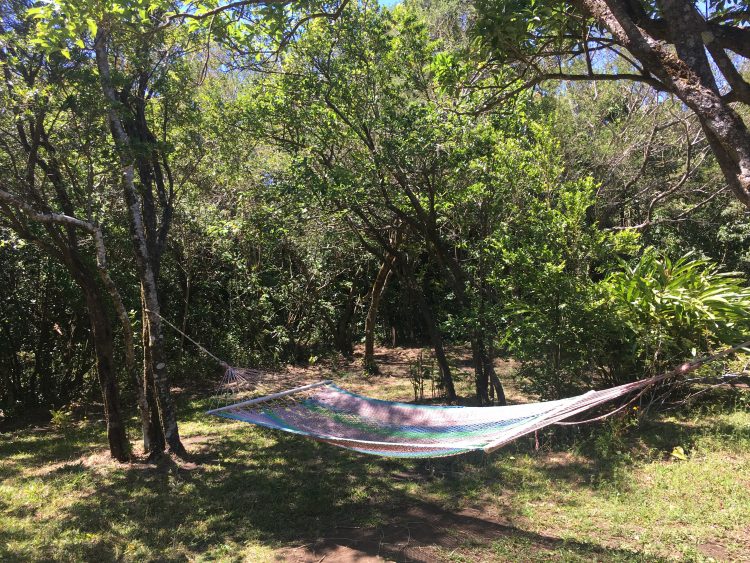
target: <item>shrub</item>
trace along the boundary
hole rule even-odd
[[[73,414],[71,410],[67,409],[50,410],[51,419],[50,423],[52,427],[59,429],[63,429],[68,428],[72,425],[73,421]]]
[[[733,272],[722,272],[716,263],[688,254],[674,261],[654,248],[647,248],[633,264],[623,262],[600,282],[571,285],[576,291],[559,291],[565,284],[557,280],[555,294],[531,307],[518,306],[519,318],[512,325],[514,339],[507,339],[514,354],[523,362],[519,374],[528,389],[546,397],[559,397],[593,384],[615,385],[659,373],[684,360],[722,346],[743,341],[750,332],[750,290],[741,276]]]
[[[616,383],[663,371],[690,356],[745,339],[750,331],[750,289],[738,273],[722,272],[716,263],[688,254],[674,261],[655,249],[649,247],[634,265],[623,264],[621,269],[613,272],[600,284],[608,302],[606,307],[610,320],[610,345],[607,361],[601,364],[607,366],[608,376]],[[615,355],[622,359],[616,362]],[[622,358],[631,358],[623,363]]]

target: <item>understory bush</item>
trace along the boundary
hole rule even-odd
[[[649,247],[633,265],[623,264],[621,269],[611,273],[600,285],[608,300],[607,306],[613,326],[611,347],[606,350],[611,356],[602,362],[602,371],[614,384],[661,372],[687,358],[722,346],[734,344],[745,339],[750,331],[750,290],[741,276],[734,272],[723,272],[719,266],[711,261],[687,254],[674,261],[661,252]],[[616,356],[628,358],[631,365],[616,360]]]
[[[523,363],[519,375],[528,389],[545,397],[556,397],[593,384],[614,385],[657,374],[691,357],[746,340],[750,331],[750,289],[740,274],[722,271],[719,265],[689,253],[674,261],[658,250],[648,247],[632,264],[623,262],[600,281],[576,285],[576,291],[556,296],[552,307],[527,310],[511,348]],[[549,330],[556,325],[560,330]]]

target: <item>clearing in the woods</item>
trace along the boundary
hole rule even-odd
[[[539,450],[530,436],[496,453],[425,462],[367,457],[293,436],[203,416],[211,398],[203,391],[184,389],[177,394],[190,461],[166,461],[158,466],[114,463],[102,447],[102,423],[94,417],[58,426],[19,429],[0,436],[0,560],[179,561],[183,560],[312,561],[418,561],[559,560],[568,561],[741,560],[750,550],[750,412],[735,403],[691,411],[690,416],[662,415],[638,425],[635,415],[598,425],[592,434],[557,428],[539,435]],[[408,369],[420,350],[399,348],[378,350],[382,374],[364,379],[357,361],[287,370],[282,377],[289,383],[301,383],[332,375],[343,387],[375,397],[413,401]],[[464,351],[453,350],[453,362],[466,368],[459,379],[459,394],[470,397],[472,382]],[[512,403],[529,399],[512,386],[513,363],[497,363]],[[684,460],[670,454],[678,445],[687,453]]]

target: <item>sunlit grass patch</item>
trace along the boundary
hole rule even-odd
[[[748,550],[747,526],[750,520],[750,450],[747,446],[748,413],[739,411],[706,419],[690,433],[674,430],[681,421],[673,416],[656,422],[671,425],[671,431],[658,437],[661,449],[652,446],[649,457],[634,459],[621,458],[610,462],[615,466],[581,464],[574,458],[567,460],[575,466],[581,478],[572,481],[564,475],[570,470],[564,466],[544,468],[530,456],[517,456],[512,467],[506,465],[508,457],[499,459],[493,470],[505,474],[514,491],[514,503],[523,505],[520,513],[530,528],[540,531],[555,530],[556,534],[588,541],[598,541],[644,553],[682,558],[696,555],[702,545],[719,544],[728,557],[739,557]],[[674,459],[668,452],[682,440],[691,443],[687,460]],[[655,430],[647,424],[641,430],[641,437]],[[490,487],[494,495],[503,488],[498,485]],[[497,498],[498,502],[507,499],[507,495]]]

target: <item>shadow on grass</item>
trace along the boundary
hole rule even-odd
[[[452,511],[420,498],[419,491],[410,493],[394,484],[400,477],[415,481],[431,479],[423,464],[367,458],[296,437],[270,434],[264,431],[239,431],[212,441],[210,448],[193,456],[194,468],[188,470],[170,461],[159,467],[121,466],[108,473],[91,472],[95,493],[80,498],[57,516],[60,534],[77,533],[96,539],[78,544],[68,557],[106,561],[122,557],[114,541],[125,533],[156,560],[183,560],[196,553],[216,558],[222,546],[262,545],[297,552],[288,558],[342,557],[342,549],[352,557],[377,556],[400,561],[433,561],[441,550],[492,549],[511,558],[515,552],[523,559],[537,553],[540,560],[559,550],[580,559],[641,560],[639,553],[566,540],[523,530],[510,521],[495,521],[478,512]],[[73,463],[50,474],[50,478],[64,478],[86,470]],[[0,535],[0,545],[11,540],[12,532]]]
[[[0,459],[5,460],[19,455],[32,460],[34,464],[39,465],[50,462],[64,460],[74,456],[80,456],[82,451],[93,444],[96,444],[96,449],[100,449],[100,445],[105,442],[104,438],[105,424],[92,424],[88,423],[77,427],[58,430],[36,427],[4,434],[0,443]]]
[[[641,553],[527,531],[517,510],[497,519],[479,511],[446,509],[442,504],[425,500],[421,487],[440,492],[460,506],[490,484],[502,483],[510,498],[520,487],[543,496],[549,489],[548,479],[586,486],[614,475],[619,462],[582,455],[560,464],[536,464],[532,470],[543,478],[530,483],[523,469],[491,462],[483,454],[431,462],[390,460],[363,456],[293,436],[237,425],[221,428],[206,447],[193,455],[190,464],[178,465],[168,461],[160,466],[124,465],[96,472],[75,461],[48,472],[42,478],[52,487],[85,476],[91,493],[77,496],[54,516],[54,530],[62,537],[81,535],[86,540],[71,542],[62,558],[105,561],[122,559],[124,551],[135,550],[131,559],[184,560],[202,554],[209,558],[235,558],[244,547],[261,545],[280,550],[291,560],[375,556],[402,561],[432,561],[456,553],[480,551],[476,558],[547,560],[556,552],[571,560],[655,560]],[[15,471],[73,458],[101,439],[100,430],[86,427],[63,433],[38,431],[16,436],[10,443],[0,443],[0,456],[17,455]],[[688,445],[707,430],[703,427],[659,420],[637,430],[645,444],[656,449],[670,449],[676,441]],[[30,540],[27,530],[12,527],[0,530],[0,560],[15,560],[11,544]],[[523,440],[508,448],[506,455],[531,453],[533,441]],[[750,437],[750,429],[728,426],[713,431]],[[194,403],[181,412],[192,418],[206,405]],[[22,517],[34,519],[33,512]]]
[[[715,436],[731,437],[738,442],[750,443],[750,427],[721,422],[690,424],[684,422],[657,420],[649,420],[636,430],[639,434],[641,442],[649,448],[666,451],[679,444],[687,449],[692,449],[698,437]]]

